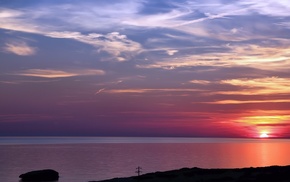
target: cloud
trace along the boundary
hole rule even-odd
[[[276,25],[289,29],[290,29],[290,22],[278,22],[280,23],[276,23]]]
[[[90,33],[92,34],[85,35],[79,32],[50,32],[52,33],[48,33],[45,35],[50,37],[57,38],[68,38],[76,40],[84,43],[89,44],[99,49],[99,51],[105,51],[113,55],[117,58],[118,61],[123,61],[125,60],[124,56],[129,59],[132,55],[138,54],[142,49],[140,44],[129,39],[128,39],[126,35],[123,35],[118,32],[113,32],[103,35],[105,34]]]
[[[159,68],[166,69],[170,68],[189,67],[207,66],[218,67],[239,67],[244,66],[267,70],[272,70],[287,71],[286,68],[290,66],[290,59],[289,61],[290,53],[290,48],[289,44],[290,42],[285,40],[273,39],[273,42],[277,42],[278,46],[270,46],[266,47],[258,45],[253,44],[239,45],[230,45],[226,44],[219,46],[197,47],[192,47],[192,50],[197,50],[203,48],[204,50],[208,49],[211,52],[202,53],[198,53],[193,55],[187,54],[183,54],[173,59],[171,58],[164,58],[160,61],[154,61],[150,63],[142,64],[137,65],[138,68]]]
[[[14,9],[4,8],[0,8],[0,28],[9,30],[26,32],[33,33],[39,33],[40,31],[39,32],[40,27],[30,19],[35,16],[32,15],[34,14],[30,14],[26,11]]]
[[[215,95],[213,100],[211,101],[206,100],[202,101],[193,102],[194,105],[198,103],[203,104],[225,105],[232,104],[236,105],[243,104],[255,104],[286,103],[290,103],[290,99],[286,98],[289,94],[290,82],[290,78],[272,77],[263,77],[261,78],[242,78],[223,80],[218,81],[198,80],[192,80],[188,82],[195,84],[203,85],[204,93],[205,94],[201,94],[206,97]],[[211,89],[217,86],[223,89]]]
[[[144,0],[123,0],[122,2],[118,1],[112,1],[108,2],[104,1],[94,1],[90,2],[86,1],[82,1],[68,4],[64,4],[60,3],[56,5],[50,5],[50,8],[46,8],[41,7],[38,14],[49,15],[53,19],[60,21],[68,25],[68,31],[74,27],[79,29],[93,31],[98,30],[107,31],[113,29],[117,27],[121,27],[122,21],[128,17],[134,17],[142,8]],[[39,19],[43,18],[41,15]],[[43,14],[44,11],[47,14]]]
[[[102,70],[86,69],[69,71],[56,70],[50,69],[29,69],[21,72],[15,73],[12,75],[27,76],[35,77],[50,78],[62,78],[66,77],[83,76],[102,75],[106,74],[104,73],[106,72]]]
[[[225,94],[232,94],[251,95],[253,94],[258,95],[279,94],[287,94],[289,93],[290,83],[290,78],[269,77],[264,77],[266,78],[260,78],[248,79],[250,78],[237,79],[223,80],[219,83],[223,84],[227,84],[240,87],[242,89],[239,91],[230,91],[220,92],[218,93]]]
[[[266,125],[281,124],[288,121],[290,118],[290,116],[288,115],[256,115],[254,116],[246,116],[236,120],[236,122],[247,123],[247,124],[256,125]]]
[[[0,17],[6,17],[0,23],[3,28],[14,30],[32,32],[56,32],[71,31],[77,29],[88,31],[99,31],[110,30],[118,28],[154,28],[158,27],[172,29],[187,32],[193,35],[206,36],[216,36],[210,32],[215,29],[215,23],[210,26],[206,26],[203,22],[210,21],[214,19],[227,18],[233,16],[248,16],[253,15],[257,12],[264,15],[275,16],[289,16],[289,2],[266,1],[231,1],[225,2],[212,0],[206,1],[185,1],[175,2],[170,1],[166,2],[169,8],[161,12],[157,10],[145,13],[146,7],[150,1],[142,0],[125,0],[121,2],[115,1],[108,3],[101,1],[96,1],[92,2],[82,1],[72,4],[61,3],[57,4],[46,4],[46,7],[40,5],[30,6],[20,9],[15,9],[3,8]]]
[[[168,50],[166,51],[168,55],[172,56],[176,53],[180,51],[177,50]]]
[[[42,6],[36,7],[27,7],[20,10],[14,10],[6,8],[2,8],[3,12],[0,13],[0,28],[11,30],[40,34],[48,37],[73,39],[96,47],[100,51],[105,51],[114,56],[117,61],[124,61],[139,53],[142,48],[140,44],[129,39],[128,39],[126,35],[123,35],[118,32],[113,32],[105,34],[93,33],[83,34],[80,32],[69,30],[75,30],[76,24],[77,24],[80,30],[93,30],[93,32],[98,32],[104,28],[103,24],[106,24],[110,27],[116,27],[120,22],[119,18],[136,12],[140,3],[139,1],[126,1],[126,2],[110,4],[106,3],[101,6],[92,6],[91,4],[81,3],[77,5],[47,5],[52,8],[43,8]],[[93,19],[98,23],[91,23]],[[119,7],[125,7],[124,11]],[[18,51],[19,54],[24,54],[23,52]],[[87,7],[82,9],[79,7]],[[107,19],[108,16],[112,18]],[[7,46],[12,47],[12,45],[8,45]]]
[[[191,80],[190,83],[196,84],[207,85],[211,83],[210,81],[204,80]]]
[[[12,53],[20,56],[30,56],[36,54],[36,50],[38,50],[34,47],[30,47],[32,46],[27,45],[27,43],[22,41],[14,41],[10,43],[6,43],[4,48],[3,49],[4,51],[8,53]]]
[[[249,0],[245,1],[240,1],[239,0],[238,5],[243,6],[248,6],[249,11],[251,11],[254,13],[256,12],[262,14],[262,15],[275,16],[289,16],[290,14],[289,10],[290,6],[290,3],[287,1],[280,1],[270,0],[266,1],[260,0],[252,1]]]
[[[201,103],[212,104],[227,104],[225,105],[230,104],[251,104],[268,103],[290,103],[290,99],[274,99],[276,100],[271,99],[268,99],[264,100],[222,100],[210,102],[203,102]]]
[[[249,29],[251,28],[256,31],[263,31],[265,28],[270,29],[269,23],[259,22],[255,22],[250,25],[244,25],[250,18],[258,13],[262,15],[273,16],[289,16],[289,2],[265,1],[218,1],[212,0],[206,1],[181,1],[179,2],[169,1],[165,3],[169,6],[161,11],[157,8],[153,10],[148,11],[146,6],[151,2],[144,0],[125,0],[121,2],[115,1],[108,3],[103,1],[85,2],[81,1],[74,4],[61,3],[57,4],[47,4],[45,7],[40,4],[27,6],[20,9],[1,8],[0,19],[0,27],[6,29],[40,34],[51,37],[73,39],[94,46],[100,51],[105,51],[113,56],[116,61],[123,61],[131,59],[140,53],[146,51],[141,44],[128,38],[125,34],[126,31],[131,32],[146,28],[153,30],[159,28],[186,33],[185,39],[191,39],[195,36],[217,40],[221,40],[229,42],[256,39],[269,38],[269,35],[258,34]],[[248,51],[248,47],[242,54],[234,54],[234,47],[240,47],[254,46],[253,42],[251,45],[232,45],[227,55],[213,54],[215,53],[201,55],[213,59],[218,59],[219,61],[208,63],[216,65],[229,65],[232,61],[235,65],[240,64],[244,65],[252,59],[251,66],[255,59],[259,61],[275,60],[278,61],[285,60],[287,49],[280,51],[280,57],[276,54],[267,53],[271,48],[265,49],[264,55],[245,57],[243,53],[253,51],[262,51],[263,46],[253,47]],[[174,61],[162,60],[151,65],[138,65],[142,67],[152,68],[161,67],[165,68],[172,67],[203,65],[208,65],[203,61],[199,61],[200,55],[188,55],[179,57]],[[169,49],[160,46],[159,50],[165,50],[169,56],[175,55],[175,49]],[[281,22],[280,23],[275,22],[277,26],[285,27],[285,23]],[[233,16],[239,17],[241,21],[235,21],[233,24]],[[186,60],[187,64],[182,64],[181,59]],[[240,62],[240,57],[246,59],[248,59]],[[260,64],[254,66],[260,67]],[[229,61],[225,60],[229,57]]]
[[[191,10],[185,9],[174,9],[170,11],[165,13],[161,13],[145,15],[136,15],[136,17],[130,17],[122,22],[124,24],[128,25],[132,25],[140,27],[168,27],[166,28],[173,27],[181,22],[177,20],[177,19],[187,15],[191,13]]]
[[[105,90],[105,88],[103,88],[99,89],[99,90],[95,92],[95,95],[99,94]]]
[[[290,131],[287,127],[289,124],[290,115],[288,110],[252,110],[248,112],[243,112],[240,116],[236,115],[235,117],[236,118],[231,120],[231,122],[244,126],[247,128],[252,130],[252,136],[259,136],[261,132],[263,132],[267,131],[271,136],[276,137],[280,137],[284,135],[286,131]]]
[[[121,24],[121,20],[127,17],[133,17],[142,8],[143,0],[123,0],[122,2],[116,1],[112,2],[98,1],[88,2],[90,1],[80,1],[72,3],[56,2],[58,3],[45,3],[45,5],[41,3],[36,3],[24,6],[20,8],[0,8],[0,27],[11,30],[39,33],[45,32],[64,31],[70,31],[78,29],[89,31],[102,30],[107,30],[115,27]]]
[[[0,18],[7,18],[18,17],[22,15],[23,13],[20,12],[22,11],[19,11],[11,9],[0,8],[1,12],[0,10]]]
[[[269,0],[265,1],[261,0],[253,0],[223,1],[209,0],[207,1],[188,1],[185,5],[192,9],[199,9],[199,11],[204,12],[209,15],[217,15],[221,14],[236,15],[234,16],[241,15],[252,15],[258,13],[262,15],[275,16],[289,16],[290,12],[288,11],[290,7],[290,3],[286,1],[281,1]]]
[[[44,34],[54,32],[58,32],[71,31],[77,29],[85,31],[102,32],[114,29],[130,29],[155,28],[157,27],[171,29],[189,33],[193,35],[202,36],[209,36],[209,32],[208,28],[202,24],[190,25],[192,24],[223,17],[223,13],[212,13],[205,9],[202,16],[197,12],[201,11],[199,4],[191,4],[188,2],[178,3],[168,2],[166,3],[172,7],[166,11],[161,13],[157,11],[149,13],[141,13],[146,7],[146,1],[142,0],[134,0],[136,1],[124,0],[126,1],[109,3],[95,2],[94,3],[80,2],[76,4],[57,4],[59,5],[48,4],[45,8],[39,5],[35,7],[31,6],[22,9],[14,10],[6,8],[3,16],[10,15],[4,19],[0,20],[0,27],[12,30],[37,33]],[[235,9],[233,10],[229,8],[226,11],[237,12]],[[220,10],[221,5],[215,8]],[[93,23],[92,20],[93,20],[99,23]],[[220,11],[224,13],[224,9]]]
[[[115,94],[128,93],[140,93],[157,92],[199,92],[203,90],[197,89],[174,89],[170,88],[166,89],[147,89],[141,88],[139,89],[117,89],[103,90],[103,92]]]

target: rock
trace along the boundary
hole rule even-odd
[[[23,182],[24,181],[57,181],[59,178],[59,173],[51,169],[47,169],[45,170],[41,170],[28,172],[20,175],[19,178],[21,178]]]

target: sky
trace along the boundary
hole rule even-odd
[[[290,138],[290,2],[273,0],[115,0],[0,0],[0,136],[156,136],[187,137],[239,137],[254,138],[264,136],[283,138]]]

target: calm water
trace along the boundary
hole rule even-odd
[[[0,137],[0,182],[19,182],[18,175],[33,170],[52,168],[58,171],[61,177],[59,182],[86,182],[92,180],[101,180],[116,177],[134,176],[135,168],[140,165],[143,169],[144,173],[182,168],[185,167],[221,168],[279,165],[290,165],[290,140],[269,140],[265,139],[251,140],[236,139],[184,138],[98,138],[93,137],[89,138],[65,138],[61,137],[55,138],[30,138]]]

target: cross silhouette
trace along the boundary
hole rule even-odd
[[[141,169],[142,169],[139,165],[136,169],[136,173],[137,173],[139,177],[142,172]]]

